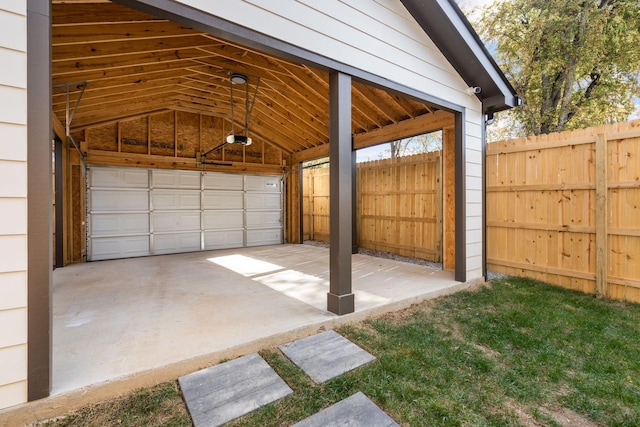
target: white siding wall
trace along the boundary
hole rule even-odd
[[[481,125],[482,121],[481,106],[477,98],[466,94],[467,86],[430,39],[398,0],[227,0],[223,2],[212,2],[208,0],[177,0],[193,7],[335,60],[417,89],[423,92],[466,108],[466,120],[467,216],[467,281],[481,277],[482,236],[481,221],[482,208],[481,187],[482,178],[481,159]]]
[[[26,93],[26,1],[2,1],[0,5],[0,89],[0,297],[0,409],[27,401],[27,223],[27,139],[26,122],[27,118]]]

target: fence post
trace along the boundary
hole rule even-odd
[[[314,191],[315,179],[314,181],[315,169],[310,169],[308,176],[308,186],[309,208],[309,224],[308,222],[309,230],[309,240],[315,240],[314,231],[314,223],[315,219],[314,214],[315,207],[314,202],[315,196]]]
[[[443,242],[444,238],[443,233],[443,183],[442,160],[442,150],[436,161],[436,253],[436,262],[442,262],[443,258]]]
[[[596,209],[595,213],[596,229],[596,296],[607,299],[608,295],[608,218],[607,201],[608,197],[607,170],[608,157],[607,152],[607,139],[605,134],[598,134],[595,139],[596,173]]]

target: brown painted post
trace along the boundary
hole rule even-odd
[[[330,291],[327,296],[327,310],[340,315],[354,312],[354,295],[352,291],[352,259],[352,170],[351,117],[351,76],[338,72],[331,72],[329,81],[330,181]]]
[[[28,114],[27,118],[28,196],[28,342],[27,368],[28,382],[27,399],[31,401],[49,396],[51,388],[51,332],[52,320],[51,297],[52,268],[52,175],[51,142],[52,138],[51,105],[50,9],[52,3],[48,0],[34,0],[27,2],[27,94]]]
[[[596,159],[596,209],[595,213],[596,229],[596,296],[607,299],[608,295],[607,277],[608,269],[608,226],[607,203],[608,190],[607,179],[607,138],[605,134],[598,134],[595,141]]]

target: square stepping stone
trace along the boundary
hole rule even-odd
[[[280,350],[295,364],[299,367],[317,383],[322,383],[374,360],[375,357],[339,334],[331,330],[279,346]]]
[[[278,400],[293,392],[290,388],[264,360],[256,353],[245,356],[180,377],[179,382],[187,408],[192,418],[195,427],[202,427],[219,426],[255,410],[260,407]]]
[[[295,424],[291,427],[342,427],[346,426],[353,427],[391,427],[400,426],[395,421],[366,396],[361,391],[353,395]]]

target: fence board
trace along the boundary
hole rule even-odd
[[[513,275],[541,278],[551,283],[585,292],[596,293],[596,272],[603,278],[599,290],[607,297],[640,302],[640,121],[636,121],[569,132],[492,143],[487,146],[487,249],[489,269]],[[608,142],[596,145],[597,137]],[[600,208],[596,207],[596,200],[600,200]]]
[[[435,261],[442,260],[442,226],[441,153],[437,152],[363,163],[357,165],[357,180],[358,245],[364,248]],[[329,241],[329,168],[305,169],[303,182],[304,200],[304,233],[305,239]]]

